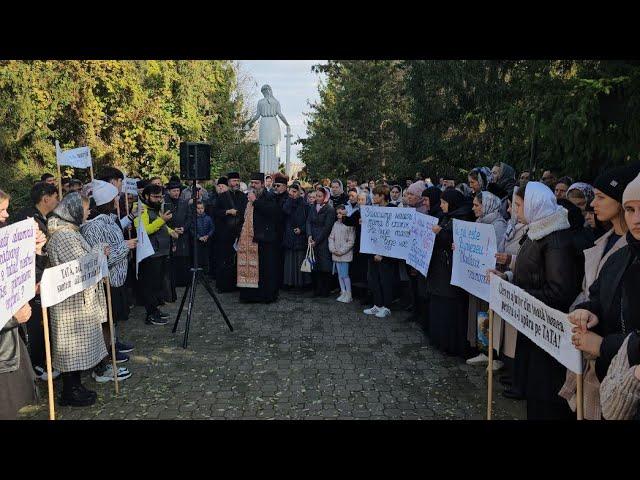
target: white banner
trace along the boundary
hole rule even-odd
[[[435,239],[435,234],[432,230],[432,227],[438,224],[438,219],[434,217],[416,212],[415,219],[411,231],[410,244],[406,259],[406,263],[414,268],[426,277],[429,267]]]
[[[582,355],[573,345],[571,341],[571,325],[567,318],[567,314],[549,307],[517,286],[501,279],[495,275],[491,275],[490,288],[490,308],[502,318],[557,360],[568,369],[577,374],[582,374]]]
[[[151,244],[150,239],[143,225],[141,214],[144,207],[141,202],[138,202],[138,225],[136,228],[137,235],[136,254],[136,279],[138,276],[140,262],[146,258],[151,256],[156,252]]]
[[[130,194],[136,196],[138,195],[137,183],[140,179],[135,178],[125,177],[123,182],[123,186],[122,189],[125,194]]]
[[[406,260],[410,246],[411,229],[414,223],[416,212],[414,208],[379,207],[375,206],[361,206],[362,230],[360,248],[360,252]]]
[[[451,284],[458,286],[475,296],[488,302],[490,293],[489,277],[486,270],[495,268],[496,262],[495,256],[497,250],[495,230],[492,225],[473,222],[469,222],[453,219],[453,236],[455,247],[453,254],[453,260]]]
[[[108,275],[108,270],[107,257],[102,253],[94,253],[83,256],[79,259],[53,267],[45,269],[40,285],[40,293],[43,308],[55,305],[65,300],[71,296],[95,285],[101,280]]]
[[[76,168],[90,168],[92,165],[92,161],[89,147],[81,147],[64,151],[62,151],[57,140],[56,141],[56,153],[57,163],[60,165],[67,165]]]
[[[35,245],[36,222],[32,219],[27,219],[0,229],[0,330],[19,309],[35,296]]]

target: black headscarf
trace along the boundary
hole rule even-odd
[[[441,195],[441,199],[448,203],[448,213],[452,213],[459,208],[465,203],[465,198],[462,193],[455,189],[446,189]]]
[[[440,204],[442,192],[440,188],[433,186],[428,188],[423,192],[423,196],[429,197],[430,208],[429,206],[429,215],[437,217],[442,214],[442,210]]]

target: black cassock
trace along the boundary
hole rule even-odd
[[[281,281],[278,275],[280,268],[281,244],[278,240],[278,234],[276,224],[280,217],[280,210],[274,194],[265,190],[254,202],[254,239],[258,244],[259,268],[259,288],[240,288],[240,301],[247,302],[254,302],[269,303],[277,300]]]
[[[219,195],[213,212],[215,224],[215,240],[216,268],[216,287],[221,292],[230,292],[235,290],[237,281],[236,258],[236,252],[233,246],[242,229],[247,202],[246,196],[240,190],[234,191],[229,191]],[[238,212],[235,218],[224,213],[231,209],[236,209]]]

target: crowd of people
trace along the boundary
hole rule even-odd
[[[94,251],[107,254],[116,332],[134,304],[145,307],[147,326],[164,325],[170,320],[160,307],[177,300],[176,288],[189,284],[193,259],[212,278],[219,293],[238,292],[241,303],[270,303],[278,300],[280,291],[325,298],[335,294],[339,303],[361,302],[364,314],[382,319],[406,309],[434,347],[467,363],[503,371],[504,397],[526,401],[528,419],[575,419],[576,376],[539,347],[497,316],[494,331],[495,360],[491,366],[485,344],[479,342],[478,319],[490,309],[488,303],[451,284],[454,245],[453,219],[492,224],[496,235],[496,268],[491,270],[551,307],[570,314],[573,346],[584,353],[585,419],[640,419],[640,305],[637,294],[640,284],[640,165],[608,169],[590,183],[578,182],[547,169],[537,182],[527,170],[518,175],[512,166],[500,162],[492,167],[474,167],[465,179],[422,175],[400,182],[349,177],[345,186],[340,179],[326,179],[313,184],[291,180],[282,174],[253,174],[246,184],[235,171],[214,181],[198,182],[194,190],[174,175],[166,185],[157,177],[138,181],[138,196],[122,193],[123,173],[115,167],[102,168],[95,180],[85,185],[75,179],[62,179],[63,198],[59,198],[57,178],[47,173],[31,188],[31,204],[8,219],[9,196],[0,190],[0,225],[33,217],[38,224],[36,282],[45,268],[74,260]],[[88,371],[97,382],[114,380],[103,285],[99,284],[50,308],[54,377],[62,377],[61,405],[86,406],[96,402],[97,394],[82,384],[81,372]],[[0,335],[0,418],[14,418],[19,408],[37,400],[36,379],[47,380],[40,302],[38,294],[4,326]],[[363,205],[413,209],[438,219],[432,256],[426,278],[402,260],[360,252]],[[144,228],[155,253],[136,264],[137,227]],[[126,363],[134,346],[115,336],[116,364]],[[121,365],[115,375],[123,381],[133,374]]]

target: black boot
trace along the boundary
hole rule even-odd
[[[89,391],[82,386],[80,380],[80,374],[79,370],[74,372],[66,372],[62,374],[63,380],[63,390],[58,402],[60,406],[71,406],[76,407],[89,406],[95,403],[97,396],[94,392]]]

